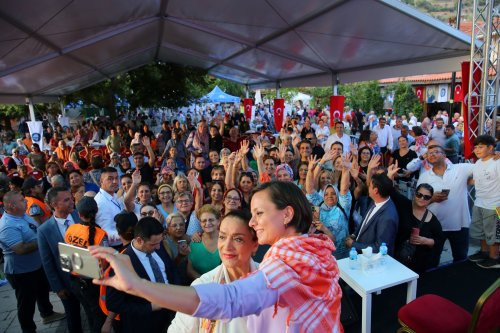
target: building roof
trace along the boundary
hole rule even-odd
[[[203,68],[213,75],[247,85],[251,88],[274,88],[278,84],[283,87],[332,85],[336,76],[344,83],[377,79],[386,77],[458,70],[460,62],[468,57],[470,46],[469,36],[397,0],[221,0],[208,2],[201,0],[64,0],[53,1],[25,0],[3,0],[0,9],[0,103],[24,103],[25,96],[31,96],[36,101],[51,100],[154,61],[171,62]]]

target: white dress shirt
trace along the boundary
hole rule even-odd
[[[73,224],[75,223],[70,213],[66,218],[59,218],[54,215],[54,218],[57,224],[57,226],[64,240],[67,228],[65,225],[65,221],[68,220],[69,220],[69,222],[68,227]]]
[[[132,242],[131,245],[134,252],[137,256],[144,268],[149,277],[151,282],[157,282],[154,275],[153,270],[150,263],[146,253],[139,250],[134,247],[134,242]],[[157,262],[163,277],[166,284],[168,284],[168,280],[166,274],[165,265],[164,263],[156,252],[152,252],[152,258]]]
[[[386,147],[389,151],[393,149],[393,142],[392,131],[390,127],[391,126],[385,125],[382,129],[379,124],[373,128],[373,131],[377,133],[378,136],[377,141],[378,146],[382,148]]]
[[[447,168],[442,177],[435,174],[432,168],[422,173],[421,174],[417,184],[427,183],[433,187],[435,193],[440,192],[444,189],[450,189],[447,200],[439,203],[433,203],[429,205],[428,209],[437,217],[441,224],[443,231],[458,231],[462,228],[469,228],[471,220],[469,212],[467,184],[469,178],[472,177],[474,165],[469,163],[451,164],[447,164]]]
[[[105,230],[108,236],[109,246],[115,246],[121,244],[120,238],[116,229],[116,224],[114,220],[114,217],[121,212],[124,208],[119,202],[115,194],[111,195],[102,189],[101,188],[94,198],[97,204],[98,208],[98,212],[96,216],[96,223],[104,230]]]
[[[340,137],[335,133],[331,135],[330,135],[327,140],[324,147],[325,153],[329,152],[332,144],[338,141],[342,143],[343,145],[343,154],[346,155],[350,150],[351,139],[349,135],[343,133],[342,137]]]

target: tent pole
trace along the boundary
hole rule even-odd
[[[337,73],[332,72],[332,92],[334,96],[337,96],[338,94],[338,89],[339,77]]]
[[[279,98],[277,99],[281,98],[280,91],[280,86],[281,86],[279,81],[277,81],[276,84],[276,98]]]
[[[250,86],[246,85],[246,98],[249,98],[249,87]]]
[[[31,97],[27,97],[26,100],[26,104],[28,104],[30,114],[30,118],[32,122],[34,122],[36,121],[35,116],[33,102]]]
[[[59,103],[62,116],[66,116],[65,112],[64,103],[62,99],[60,97],[59,99]]]

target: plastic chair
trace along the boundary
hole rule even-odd
[[[500,332],[500,277],[481,295],[477,302],[472,315],[466,310],[452,302],[446,299],[436,295],[430,294],[419,297],[401,308],[398,312],[398,320],[402,326],[398,329],[397,333],[418,333],[422,332],[429,333],[457,333],[461,332],[468,333],[479,333]]]

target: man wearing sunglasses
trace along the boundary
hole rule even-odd
[[[434,194],[431,200],[432,202],[428,208],[438,219],[441,223],[445,240],[448,239],[450,243],[454,262],[462,261],[466,259],[469,245],[469,228],[471,221],[469,212],[467,187],[469,179],[471,179],[473,170],[473,164],[465,163],[454,164],[446,163],[446,155],[443,147],[436,145],[430,145],[427,151],[427,161],[432,164],[432,168],[422,173],[418,181],[418,185],[425,183],[430,184],[434,190]]]

